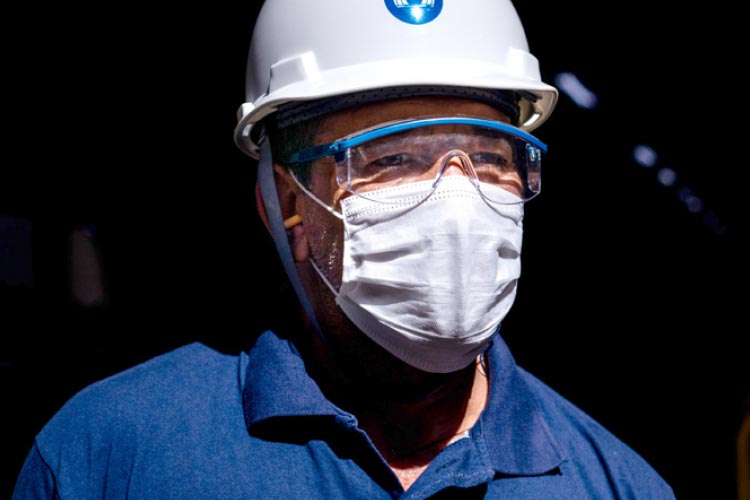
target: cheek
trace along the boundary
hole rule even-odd
[[[311,200],[305,200],[305,210],[304,221],[305,232],[311,252],[312,258],[323,274],[338,291],[341,283],[343,247],[343,222]]]
[[[303,198],[305,231],[311,251],[312,258],[323,274],[336,289],[340,287],[342,271],[343,237],[343,222],[305,195]],[[336,180],[335,167],[332,161],[323,160],[314,165],[311,177],[311,189],[313,194],[326,205],[333,206],[338,210],[337,201],[342,196]]]

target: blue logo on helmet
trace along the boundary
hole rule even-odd
[[[425,24],[433,20],[440,14],[443,4],[443,0],[385,0],[385,3],[389,10],[395,17],[404,22],[417,25]]]

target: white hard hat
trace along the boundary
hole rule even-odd
[[[520,97],[518,126],[530,132],[549,117],[557,101],[557,90],[541,80],[538,61],[529,51],[522,24],[510,0],[266,0],[256,21],[249,52],[246,85],[246,101],[239,108],[235,140],[240,149],[256,159],[259,155],[258,132],[252,128],[285,104],[393,87],[430,86],[516,91]]]

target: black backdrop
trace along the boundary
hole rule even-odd
[[[2,415],[0,496],[7,494],[35,433],[66,399],[89,383],[186,342],[199,339],[228,351],[245,346],[282,311],[277,299],[286,293],[273,251],[253,210],[254,165],[231,142],[236,110],[243,99],[244,63],[257,5],[226,2],[222,5],[153,6],[119,3],[87,8],[71,6],[8,8],[3,21],[4,157],[0,173],[0,214],[31,226],[33,278],[28,284],[0,284],[0,390]],[[600,98],[595,109],[582,109],[563,93],[553,118],[536,133],[551,149],[544,162],[544,193],[527,206],[523,274],[516,303],[502,329],[519,362],[581,407],[644,456],[673,485],[680,499],[735,498],[735,438],[748,391],[747,330],[741,313],[746,297],[744,174],[743,139],[728,123],[741,118],[742,92],[735,65],[736,42],[731,13],[717,2],[712,11],[654,7],[644,0],[610,6],[588,0],[572,3],[527,0],[516,3],[545,80],[553,84],[559,73],[572,72]],[[70,298],[69,232],[80,225],[95,226],[109,300],[103,307],[81,307]],[[632,153],[638,144],[648,145],[660,154],[655,168],[637,166]],[[658,181],[662,166],[676,172],[676,184],[667,187]],[[690,195],[703,201],[696,212],[689,210]]]

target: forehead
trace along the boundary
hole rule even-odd
[[[501,111],[487,104],[472,100],[452,97],[434,96],[421,97],[396,99],[364,105],[331,114],[324,120],[316,138],[318,143],[325,142],[331,142],[355,132],[390,121],[411,118],[420,118],[437,115],[444,116],[463,116],[488,119],[506,122],[511,120]]]

